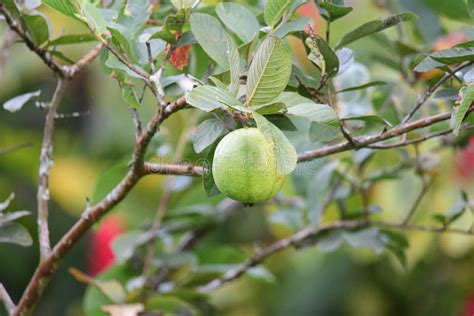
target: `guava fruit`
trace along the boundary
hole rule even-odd
[[[245,204],[252,204],[265,201],[274,196],[280,189],[284,181],[284,176],[278,173],[277,168],[277,162],[274,151],[262,133],[256,128],[243,128],[231,132],[224,137],[217,146],[214,155],[212,167],[212,171],[215,183],[218,189],[225,195],[230,198],[241,202]]]

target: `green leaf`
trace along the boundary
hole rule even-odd
[[[77,18],[76,13],[77,13],[73,3],[75,3],[73,1],[69,0],[42,0],[42,3],[63,14],[70,17],[78,19]]]
[[[48,53],[57,58],[71,65],[75,63],[72,59],[68,58],[67,56],[62,53],[64,52],[53,50],[49,50]]]
[[[429,56],[425,56],[419,63],[418,62],[414,68],[414,71],[419,72],[427,72],[433,69],[438,68],[444,66],[444,64],[434,60]]]
[[[219,120],[215,118],[209,118],[201,123],[197,128],[192,138],[193,146],[196,153],[201,153],[205,149],[215,142],[223,133],[225,129],[223,123]]]
[[[289,141],[286,137],[281,130],[271,123],[263,116],[257,113],[253,112],[254,118],[257,124],[257,128],[261,131],[269,143],[273,151],[274,151],[277,162],[277,168],[279,173],[283,175],[291,173],[296,167],[297,161],[297,155],[296,151],[294,147]]]
[[[248,72],[247,87],[247,99],[246,104],[253,105],[258,105],[268,103],[280,94],[284,90],[288,83],[291,73],[291,56],[288,50],[279,38],[270,35],[261,45],[257,51]]]
[[[276,103],[266,104],[262,105],[254,106],[249,107],[249,109],[263,115],[268,114],[272,114],[281,113],[284,109],[285,111],[286,107],[285,104],[278,102]]]
[[[165,28],[170,31],[182,32],[183,27],[184,27],[188,20],[191,13],[189,9],[183,9],[178,11],[175,15],[169,15],[166,19],[165,24]]]
[[[439,14],[443,15],[450,18],[454,20],[458,20],[469,19],[469,15],[465,1],[466,0],[448,0],[450,1],[442,0],[424,0],[425,3],[432,8]]]
[[[0,226],[0,243],[11,243],[26,247],[32,245],[32,240],[31,236],[28,231],[23,225],[16,223],[7,223],[7,224]]]
[[[55,46],[66,45],[82,43],[86,42],[95,41],[97,40],[95,36],[85,33],[87,34],[75,34],[65,35],[57,38],[48,42],[48,46]]]
[[[134,254],[136,248],[144,244],[149,239],[145,238],[145,234],[139,231],[131,231],[124,234],[122,234],[116,238],[111,242],[111,247],[115,256],[115,260],[119,263],[122,263],[130,259]]]
[[[227,52],[227,41],[234,41],[225,30],[219,20],[209,15],[200,13],[193,13],[190,19],[191,29],[196,39],[206,53],[221,67],[225,70],[229,68]]]
[[[340,135],[340,130],[337,124],[327,124],[316,122],[312,122],[310,126],[309,135],[310,140],[313,142],[328,142],[332,141]]]
[[[224,24],[227,27],[239,37],[243,44],[246,44],[252,41],[259,32],[260,26],[256,18],[249,10],[242,6],[238,4],[229,2],[220,2],[216,7],[216,12],[218,17]]]
[[[47,41],[48,41],[50,32],[50,27],[47,16],[40,12],[35,10],[23,15],[23,20],[25,21],[26,27],[31,38],[36,45],[40,46]]]
[[[134,88],[131,85],[124,82],[120,82],[120,85],[122,97],[125,102],[130,106],[134,108],[140,108],[140,103],[137,95]]]
[[[81,2],[81,9],[83,17],[85,21],[89,26],[91,29],[100,34],[104,33],[106,30],[106,21],[97,7],[91,3],[87,2]]]
[[[152,12],[152,6],[148,0],[135,0],[131,1],[129,0],[124,3],[122,8],[119,12],[117,23],[121,25],[128,30],[131,34],[135,35],[141,31],[145,25],[150,16]]]
[[[319,5],[319,7],[323,10],[320,10],[320,15],[327,21],[331,21],[331,22],[343,17],[353,11],[353,8],[351,7],[346,6],[342,6],[332,3],[328,1],[322,1]]]
[[[194,107],[198,108],[204,111],[209,112],[224,106],[230,106],[234,108],[239,108],[244,107],[242,103],[234,98],[229,92],[221,88],[205,85],[207,86],[201,86],[193,89],[186,94],[186,99],[187,103]]]
[[[288,117],[282,114],[272,114],[268,115],[265,115],[265,118],[281,130],[286,131],[297,131],[297,128],[291,121]]]
[[[349,116],[342,118],[341,117],[341,121],[351,121],[356,120],[366,122],[366,123],[379,124],[387,126],[392,126],[392,124],[383,118],[379,116],[375,115],[361,115],[357,116]]]
[[[19,111],[23,106],[26,103],[30,100],[35,97],[39,97],[42,91],[38,90],[37,91],[26,93],[15,97],[5,102],[3,106],[5,110],[6,110],[13,113]]]
[[[437,51],[429,56],[436,61],[446,64],[454,64],[461,63],[467,61],[474,61],[474,47],[464,48],[458,47],[453,48],[439,51]]]
[[[368,22],[360,26],[354,30],[345,35],[337,45],[336,50],[353,42],[365,36],[379,32],[396,25],[402,22],[413,20],[417,18],[413,13],[409,12],[406,12],[395,15],[393,15],[387,18],[383,19],[376,20]]]
[[[232,95],[237,96],[239,91],[240,83],[240,59],[238,49],[234,42],[227,39],[227,49],[229,61],[230,71],[230,77],[231,81],[228,89]]]
[[[311,53],[309,57],[321,70],[322,75],[327,74],[328,76],[332,76],[338,73],[339,67],[339,61],[338,57],[334,51],[330,47],[326,41],[319,36],[315,36],[314,38],[307,38],[305,42],[310,49],[312,54]],[[322,62],[321,57],[323,58],[324,62]]]
[[[473,18],[474,20],[474,0],[467,0],[467,5],[468,13],[472,20]]]
[[[465,117],[467,112],[474,101],[474,83],[462,88],[460,92],[462,96],[460,103],[460,105],[455,108],[452,115],[451,120],[451,127],[453,130],[454,135],[458,135],[463,121]]]
[[[203,185],[206,193],[208,197],[216,196],[216,195],[220,194],[220,192],[215,183],[213,176],[212,170],[212,166],[215,150],[217,147],[218,143],[216,142],[210,149],[206,157],[206,164],[207,172],[203,174]],[[197,207],[193,207],[193,212],[196,208]]]
[[[163,40],[169,43],[174,44],[176,43],[176,40],[172,32],[164,28],[160,27],[159,30],[154,33],[147,39],[141,38],[141,40],[145,42],[149,40],[150,39],[154,39],[158,38]]]
[[[306,25],[312,22],[311,18],[307,17],[303,17],[296,20],[287,22],[277,28],[273,34],[275,36],[280,37],[278,38],[283,38],[287,35],[294,32],[303,31]]]
[[[265,6],[264,11],[264,17],[265,23],[269,26],[275,26],[280,20],[287,10],[289,9],[293,2],[293,0],[268,0]]]
[[[370,87],[377,86],[385,85],[386,83],[382,81],[372,81],[374,82],[370,82],[360,85],[343,89],[336,92],[336,93],[340,93],[345,92],[358,90],[365,89]]]
[[[171,2],[178,10],[185,9],[191,9],[196,1],[197,0],[171,0]]]

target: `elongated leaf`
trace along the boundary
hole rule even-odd
[[[465,0],[448,0],[450,1],[442,0],[424,0],[425,3],[432,8],[439,14],[447,17],[457,21],[462,20],[469,19],[469,14],[466,5]]]
[[[324,104],[310,103],[303,103],[288,108],[287,113],[288,114],[301,117],[308,119],[313,122],[323,123],[329,125],[334,126],[338,126],[338,121],[337,116],[334,110],[329,106]]]
[[[286,131],[297,131],[297,128],[291,121],[287,116],[280,114],[273,114],[269,115],[265,115],[265,118],[281,130]]]
[[[23,225],[16,223],[7,223],[7,224],[0,226],[0,243],[11,243],[20,245],[26,247],[31,246],[32,242],[32,238],[28,231]]]
[[[438,51],[429,56],[436,61],[446,64],[450,64],[461,63],[467,61],[474,61],[474,47],[464,48],[456,47],[454,48]]]
[[[469,108],[474,101],[474,84],[471,84],[461,90],[462,98],[460,104],[454,111],[451,118],[451,126],[455,135],[459,135],[459,130]]]
[[[379,124],[387,126],[392,126],[392,124],[383,118],[379,116],[375,115],[361,115],[357,116],[348,116],[340,119],[343,121],[353,121],[353,120],[366,122],[367,123],[372,123]]]
[[[287,35],[294,32],[303,31],[306,25],[312,21],[311,18],[307,17],[303,17],[293,21],[290,21],[278,27],[274,33],[272,34],[280,38],[284,38]]]
[[[230,76],[231,82],[228,88],[232,95],[237,96],[239,90],[240,84],[240,59],[238,49],[234,42],[227,39],[227,48],[229,61],[230,71]]]
[[[130,33],[135,35],[143,29],[143,27],[149,18],[152,12],[152,7],[150,4],[149,0],[134,0],[132,1],[126,1],[120,11],[118,16],[117,23],[125,27]],[[181,9],[178,13],[183,12]]]
[[[191,29],[196,39],[206,53],[225,70],[229,68],[227,53],[227,41],[234,41],[227,33],[220,22],[215,18],[209,15],[200,13],[193,13],[190,19]]]
[[[289,9],[293,2],[292,0],[268,0],[264,9],[264,18],[265,22],[268,26],[272,26],[272,27],[279,22],[285,12]]]
[[[370,87],[377,86],[385,85],[386,83],[382,81],[372,81],[374,82],[370,82],[360,85],[343,89],[336,92],[336,93],[340,93],[345,92],[358,90],[365,89]]]
[[[289,141],[286,137],[281,130],[271,123],[263,116],[259,114],[254,112],[253,115],[257,124],[258,128],[266,138],[274,150],[277,162],[277,168],[279,173],[283,175],[291,173],[295,169],[297,162],[297,155],[296,151],[294,147]]]
[[[89,26],[92,29],[96,32],[100,34],[104,33],[106,30],[106,21],[97,7],[91,3],[87,2],[82,2],[81,5],[81,10],[85,21]]]
[[[42,3],[50,7],[55,10],[60,12],[65,15],[70,17],[77,18],[76,15],[76,10],[74,6],[73,1],[67,0],[42,0]]]
[[[259,32],[260,26],[256,18],[249,10],[242,6],[238,4],[229,2],[220,2],[216,7],[216,12],[219,18],[230,30],[236,34],[244,44],[251,42]]]
[[[284,90],[288,83],[291,73],[291,56],[288,50],[279,38],[270,35],[260,46],[249,69],[247,83],[247,104],[254,105],[264,104],[270,102]]]
[[[221,88],[205,85],[207,86],[201,86],[193,89],[186,94],[186,99],[187,103],[191,105],[204,111],[209,112],[224,106],[230,106],[236,108],[243,107],[243,105],[237,100],[227,91]]]
[[[408,21],[418,18],[413,13],[409,12],[406,12],[391,16],[390,17],[383,19],[371,21],[364,24],[352,31],[345,35],[341,40],[336,47],[336,49],[340,48],[349,44],[359,39],[368,35],[376,33],[398,24],[402,22]]]
[[[10,112],[16,112],[20,110],[26,102],[35,97],[36,97],[40,96],[41,92],[40,90],[32,92],[23,94],[13,98],[4,103],[3,107]]]
[[[419,72],[427,72],[433,69],[444,66],[444,64],[434,60],[429,56],[427,56],[423,59],[415,66],[414,71]]]
[[[215,118],[211,118],[204,121],[197,127],[196,131],[193,136],[192,140],[194,149],[196,153],[200,153],[218,139],[224,131],[224,127],[223,123],[219,120]]]
[[[23,15],[23,20],[25,21],[26,27],[31,38],[35,44],[39,46],[46,42],[49,38],[50,31],[50,27],[47,16],[40,12],[35,10],[36,11],[32,11],[28,14]]]
[[[327,74],[328,76],[332,76],[338,73],[339,69],[339,61],[338,57],[325,40],[323,40],[320,36],[316,36],[313,38],[309,38],[305,41],[314,56],[316,56],[316,61],[322,65],[318,65],[321,69],[322,75]],[[324,63],[321,62],[321,55],[324,60]],[[312,59],[311,56],[310,54],[310,59]]]
[[[86,42],[95,41],[97,40],[95,36],[85,33],[87,34],[75,34],[65,35],[60,37],[53,40],[48,43],[48,46],[55,46],[66,45],[82,43]]]
[[[353,8],[351,7],[346,6],[342,6],[332,3],[328,1],[322,1],[319,5],[321,9],[320,12],[321,16],[327,21],[334,21],[338,19],[343,17],[353,11]]]

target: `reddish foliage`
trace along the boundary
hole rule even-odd
[[[189,51],[191,47],[191,45],[185,45],[183,46],[175,49],[172,53],[169,59],[169,62],[175,67],[180,70],[184,69],[188,64],[189,62]],[[169,51],[170,47],[169,43],[166,50]]]
[[[121,217],[117,215],[106,217],[102,222],[98,230],[93,233],[90,242],[88,250],[88,273],[94,277],[115,262],[115,258],[111,248],[111,242],[122,233],[125,231],[124,223]]]
[[[471,136],[469,143],[463,150],[458,153],[456,159],[455,163],[456,169],[456,173],[458,178],[462,184],[466,184],[472,181],[474,177],[474,136]]]

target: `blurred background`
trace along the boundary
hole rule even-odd
[[[467,315],[474,316],[474,238],[470,236],[436,235],[419,232],[409,232],[405,267],[390,253],[377,254],[366,247],[354,249],[347,245],[332,249],[313,247],[302,250],[287,250],[270,258],[266,266],[271,273],[255,278],[245,277],[216,291],[212,296],[212,302],[222,315]],[[54,150],[54,165],[50,180],[51,196],[50,229],[53,244],[69,229],[85,208],[87,198],[96,203],[124,175],[134,143],[134,129],[129,111],[121,96],[117,83],[106,75],[97,60],[78,76],[69,87],[60,108],[61,113],[81,112],[79,118],[58,118]],[[27,147],[0,156],[0,201],[15,191],[16,198],[8,210],[30,210],[34,214],[21,220],[34,237],[33,247],[24,247],[0,243],[0,281],[17,301],[38,263],[35,216],[38,161],[45,112],[30,102],[17,114],[0,109],[0,148],[23,144]],[[85,315],[82,302],[86,286],[76,281],[67,271],[68,266],[96,275],[114,260],[108,243],[123,232],[148,227],[153,219],[166,178],[161,176],[150,176],[139,183],[129,196],[69,253],[59,267],[34,315]],[[229,217],[199,245],[194,255],[203,262],[231,262],[240,256],[237,247],[252,251],[271,236],[282,238],[292,232],[275,216],[270,216],[276,206],[271,203],[266,206],[244,209]],[[458,140],[457,149],[436,150],[436,178],[431,190],[421,203],[416,221],[433,224],[431,215],[449,210],[459,197],[459,189],[473,193],[474,167],[474,141],[469,142],[469,134],[463,134]],[[409,34],[420,49],[435,50],[449,47],[472,38],[473,30],[455,11],[443,7],[443,1],[427,0],[400,0],[398,7],[420,14],[419,24],[424,26],[424,34],[416,34],[415,26],[409,29]],[[55,86],[55,80],[41,61],[22,44],[14,42],[0,58],[0,103],[20,94],[41,89],[40,101],[49,101]],[[371,204],[382,206],[384,219],[398,220],[413,203],[421,187],[418,177],[411,171],[402,171],[396,180],[379,182],[370,193]],[[366,38],[351,45],[361,72],[338,80],[371,81],[358,77],[397,82],[400,75],[378,60],[392,57],[377,38]],[[193,109],[180,112],[167,121],[151,146],[150,155],[169,162],[182,135],[191,138],[196,122],[202,119]],[[332,25],[334,44],[342,35],[369,20],[391,14],[382,0],[345,1],[355,9],[348,17]],[[179,176],[174,182],[170,209],[204,204],[219,205],[223,196],[208,198],[203,190],[201,180]],[[41,10],[52,19],[52,37],[86,32],[82,25],[43,6]],[[396,163],[400,155],[398,149],[377,153],[371,163],[376,167],[387,166],[387,162]],[[62,47],[63,53],[75,61],[93,46],[93,42]],[[298,12],[313,19],[317,33],[323,34],[325,28],[314,5],[304,5]],[[144,122],[154,114],[154,102],[147,96],[139,112]],[[409,87],[397,96],[401,103],[414,104],[418,93]],[[197,55],[203,53],[192,47],[189,69],[192,74],[202,72],[203,65],[196,65]],[[378,92],[374,90],[364,95],[348,96],[346,101],[363,103],[376,97]],[[295,38],[290,41],[299,63],[305,65],[301,43]],[[469,227],[474,215],[467,211],[456,223],[461,228]],[[2,21],[0,25],[0,37],[5,44],[12,35]],[[192,160],[199,159],[188,142],[184,156]],[[295,193],[291,180],[287,180],[282,195]],[[421,150],[436,148],[440,143],[433,141],[421,146]],[[288,133],[295,145],[301,140],[301,134]],[[390,37],[397,31],[392,29],[383,33]],[[329,210],[324,221],[336,216]],[[451,103],[445,102],[437,105],[448,109]],[[315,147],[305,139],[307,148]],[[291,204],[285,211],[291,213]],[[283,218],[287,223],[292,216]]]

